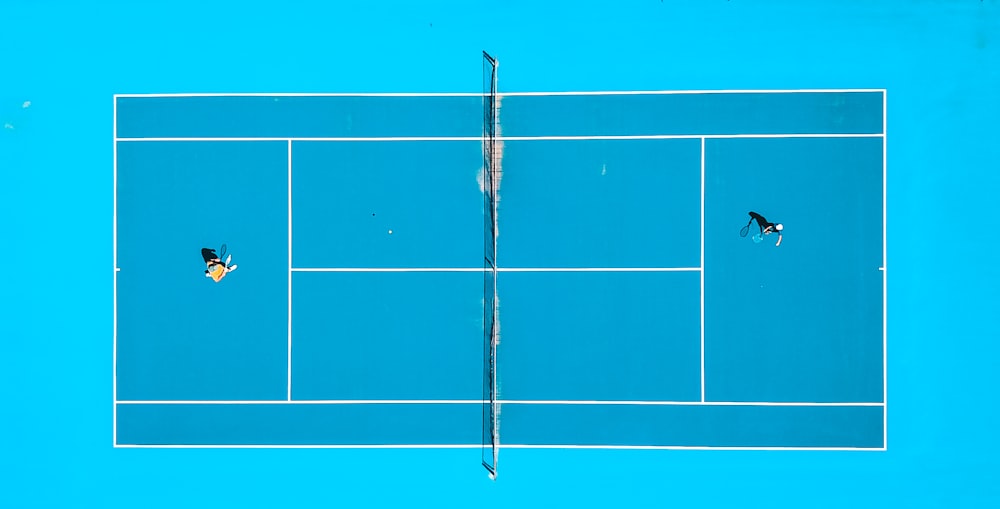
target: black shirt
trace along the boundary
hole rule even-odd
[[[751,221],[756,220],[758,224],[762,233],[766,228],[770,227],[772,231],[776,231],[775,224],[769,222],[761,215],[752,211],[748,213],[751,217]]]

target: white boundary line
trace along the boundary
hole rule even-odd
[[[616,450],[680,450],[703,451],[841,451],[866,452],[885,451],[885,447],[820,447],[798,446],[776,447],[694,446],[633,446],[611,445],[540,445],[498,444],[498,449],[593,449]],[[396,445],[376,444],[359,445],[355,444],[280,445],[163,445],[117,444],[115,448],[162,449],[482,449],[482,444],[400,444]]]
[[[887,299],[887,207],[887,93],[883,89],[883,183],[882,195],[883,201],[883,234],[882,238],[883,244],[882,276],[883,282],[883,397],[882,401],[885,407],[883,411],[883,448],[887,448],[887,436],[888,432],[887,421]]]
[[[698,272],[702,269],[695,267],[650,267],[646,268],[640,267],[633,268],[629,267],[579,268],[565,267],[541,268],[522,268],[512,267],[502,268],[498,267],[497,272]],[[333,267],[329,268],[291,268],[291,272],[483,272],[488,270],[484,268],[449,268],[445,267],[439,268],[356,268]]]
[[[125,444],[118,444],[115,448],[158,449],[474,449],[481,449],[483,444],[407,444],[403,445],[369,444],[360,445],[354,444],[328,444],[306,445],[205,445],[201,444],[191,445],[162,444],[152,445]]]
[[[147,94],[139,93],[134,94],[128,93],[114,95],[121,98],[190,98],[213,97],[482,97],[484,93],[458,92],[390,92],[352,93],[348,92],[342,93],[287,93],[283,92],[275,93],[245,93],[238,92],[234,93],[151,93]]]
[[[118,400],[117,395],[117,280],[119,269],[117,262],[117,169],[117,143],[117,118],[117,97],[113,97],[113,199],[113,263],[114,267],[113,300],[113,445],[117,443],[117,404],[114,403]]]
[[[723,89],[719,90],[682,90],[618,91],[591,91],[545,92],[510,92],[498,95],[505,96],[561,96],[612,95],[616,96],[625,95],[680,95],[723,94],[778,94],[801,93],[874,93],[881,92],[885,89],[790,89],[786,90],[772,89],[757,90],[743,89]]]
[[[775,134],[699,134],[667,135],[663,134],[641,135],[595,135],[563,136],[559,135],[545,136],[501,136],[496,138],[497,142],[518,141],[575,141],[598,140],[660,140],[683,139],[778,139],[801,138],[883,138],[883,133],[777,133]],[[120,142],[283,142],[289,140],[300,142],[450,142],[482,142],[482,137],[456,136],[400,136],[396,137],[224,137],[149,137],[133,138],[129,137],[115,138]]]
[[[580,268],[567,268],[563,267],[549,268],[534,268],[498,267],[497,272],[700,272],[702,268],[696,267],[616,267]]]
[[[691,406],[695,407],[708,406],[743,407],[883,407],[882,402],[729,402],[707,401],[639,401],[617,400],[498,400],[497,403],[503,405],[611,405],[634,406]],[[140,400],[120,401],[116,403],[123,405],[304,405],[437,405],[480,405],[490,402],[485,400],[390,400],[385,400]]]
[[[632,446],[610,445],[527,445],[505,444],[502,448],[519,449],[609,449],[632,450],[701,450],[746,451],[884,451],[884,448],[845,447],[812,447],[806,446],[768,447],[764,446],[754,447],[720,446]]]
[[[333,267],[329,268],[291,268],[290,272],[481,272],[486,272],[485,268],[390,268],[356,268]]]
[[[748,94],[823,93],[867,93],[884,92],[885,89],[773,89],[756,90],[733,89],[729,90],[662,90],[640,91],[561,91],[539,92],[509,92],[496,94],[502,97],[535,96],[581,96],[604,95],[686,95],[709,94]],[[448,93],[404,92],[376,92],[374,93],[181,93],[115,94],[115,98],[184,98],[207,97],[482,97],[483,93],[456,92]]]
[[[151,137],[129,138],[118,138],[118,141],[127,142],[201,142],[205,141],[214,142],[285,142],[290,140],[296,142],[402,142],[445,141],[457,141],[466,142],[477,141],[482,142],[482,137],[452,136],[408,136],[386,137],[271,137],[263,136],[261,137]]]
[[[700,145],[701,149],[701,208],[700,212],[701,218],[700,245],[700,334],[700,350],[701,402],[705,402],[705,395],[706,391],[705,384],[705,285],[704,283],[705,249],[705,148],[706,140],[702,137]]]
[[[287,336],[287,398],[290,402],[292,398],[292,140],[288,140],[288,144],[287,148],[288,152],[287,184],[288,188],[288,283]]]

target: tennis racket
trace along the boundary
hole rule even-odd
[[[741,228],[740,232],[740,236],[745,238],[749,231],[749,227],[750,225],[749,224]]]
[[[227,246],[224,242],[221,246],[220,253],[217,257],[221,260],[226,256],[227,250]]]

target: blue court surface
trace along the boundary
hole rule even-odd
[[[494,448],[571,447],[885,449],[883,182],[885,91],[816,91],[542,94],[499,95],[481,122],[492,96],[121,96],[116,98],[116,446],[485,447],[490,468]],[[492,318],[493,278],[483,290],[484,237],[492,248],[492,207],[483,203],[483,132],[494,129],[487,150],[497,199],[496,291],[497,319]],[[789,218],[780,250],[738,234],[750,208]],[[201,276],[199,249],[224,241],[243,269],[216,285]],[[850,238],[831,237],[825,229],[837,221],[853,225]],[[498,345],[484,343],[494,320],[503,333]]]
[[[74,24],[83,12],[44,13],[29,4],[0,7],[7,20],[23,20],[10,85],[0,91],[0,164],[6,166],[1,204],[8,219],[8,271],[4,385],[10,389],[3,423],[3,507],[254,507],[511,506],[986,507],[1000,503],[1000,467],[995,440],[997,269],[989,219],[997,190],[1000,3],[988,1],[855,3],[642,2],[628,5],[469,5],[449,2],[341,7],[249,5],[233,11],[217,8],[105,6],[93,33]],[[222,247],[239,269],[213,282],[200,251]],[[784,228],[764,236],[751,211]]]

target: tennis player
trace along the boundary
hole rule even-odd
[[[772,233],[778,233],[778,239],[775,246],[780,246],[782,239],[782,235],[783,225],[779,223],[777,224],[768,222],[763,216],[750,210],[749,214],[751,218],[748,222],[748,227],[755,220],[757,221],[761,235],[768,235]]]
[[[206,264],[205,277],[210,277],[217,283],[221,281],[228,273],[237,269],[237,264],[227,265],[231,260],[231,254],[224,263],[220,258],[219,258],[214,249],[202,248],[201,253]]]

